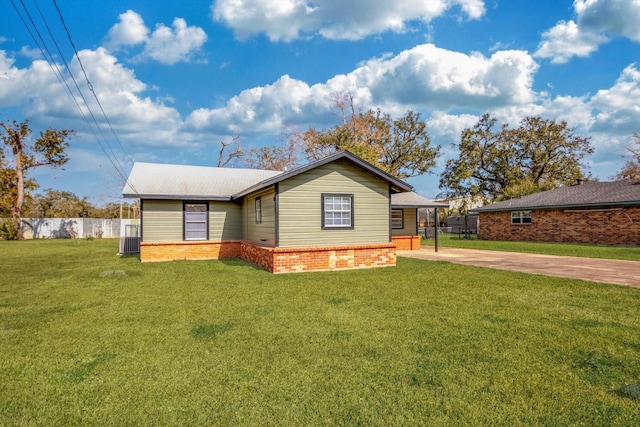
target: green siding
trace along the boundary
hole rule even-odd
[[[183,201],[153,200],[143,200],[143,233],[142,237],[144,242],[183,241]]]
[[[143,242],[152,242],[183,241],[183,201],[177,200],[143,200]],[[209,202],[209,241],[242,240],[242,207],[230,202]]]
[[[209,202],[209,240],[213,241],[234,240],[242,240],[243,236],[242,225],[242,206],[228,202]]]
[[[275,216],[275,187],[270,188],[245,196],[243,204],[243,227],[245,240],[255,243],[267,246],[275,246],[275,225],[276,221]],[[256,223],[255,212],[255,199],[261,196],[262,215],[262,219],[261,223]]]
[[[349,163],[338,161],[319,167],[281,182],[279,196],[279,247],[325,246],[353,244],[389,243],[389,187],[388,183]],[[354,226],[353,230],[341,229],[322,230],[321,193],[354,194]]]
[[[392,236],[410,236],[417,235],[417,209],[413,208],[404,208],[403,210],[404,220],[404,229],[392,229]]]

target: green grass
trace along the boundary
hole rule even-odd
[[[567,256],[613,259],[640,261],[640,246],[615,246],[597,245],[554,243],[530,242],[519,242],[478,240],[477,235],[473,235],[471,240],[467,240],[455,234],[439,234],[439,246],[445,247],[505,251]],[[434,239],[425,239],[421,243],[426,246],[434,246]]]
[[[0,243],[0,375],[0,425],[262,425],[354,425],[377,426],[402,425],[606,425],[640,425],[640,289],[401,258],[397,267],[354,271],[273,275],[239,261],[202,261],[141,264],[135,257],[116,257],[117,242],[110,240],[50,240]]]

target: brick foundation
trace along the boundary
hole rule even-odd
[[[145,262],[167,261],[178,260],[199,260],[241,257],[241,241],[235,241],[214,242],[208,241],[183,241],[181,242],[140,242],[140,261]]]
[[[383,267],[396,265],[396,247],[394,243],[321,247],[287,248],[276,248],[266,247],[247,242],[235,241],[216,242],[198,241],[196,242],[141,242],[140,247],[140,258],[142,262],[168,261],[175,260],[196,260],[230,258],[241,258],[266,270],[275,273],[336,270],[359,268]]]
[[[322,247],[288,248],[274,248],[264,247],[249,243],[242,242],[242,258],[265,269],[274,273],[280,273],[335,270],[361,268],[396,266],[396,250],[394,244],[377,244]]]
[[[421,246],[421,236],[417,235],[415,236],[393,236],[392,239],[393,244],[396,246],[396,250],[419,250]]]
[[[640,207],[622,207],[618,206],[584,209],[566,209],[536,210],[532,211],[532,224],[511,224],[511,212],[498,212],[480,213],[480,221],[479,238],[489,240],[526,241],[577,243],[617,245],[640,245]]]

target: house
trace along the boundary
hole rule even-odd
[[[618,245],[640,245],[640,182],[625,181],[605,182],[580,182],[578,184],[559,188],[492,204],[471,210],[479,214],[479,239],[494,240],[560,242]]]
[[[396,264],[396,248],[415,248],[417,240],[417,208],[442,206],[411,192],[411,186],[348,152],[340,152],[293,170],[282,172],[261,170],[135,163],[123,191],[124,197],[139,198],[141,205],[141,237],[139,250],[141,262],[185,259],[214,259],[240,257],[273,273],[391,266]]]

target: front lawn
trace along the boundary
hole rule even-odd
[[[640,246],[620,246],[555,243],[533,242],[520,242],[479,240],[477,235],[472,235],[470,239],[460,238],[465,235],[443,233],[439,235],[439,246],[446,247],[519,252],[552,255],[598,258],[640,261]],[[422,240],[422,244],[426,246],[433,246],[435,242],[434,238]]]
[[[401,425],[625,425],[640,425],[640,289],[401,258],[397,267],[354,271],[273,275],[239,260],[178,262],[142,264],[135,257],[118,257],[116,240],[50,240],[0,243],[1,274],[0,279],[0,425],[355,425],[378,426]]]

